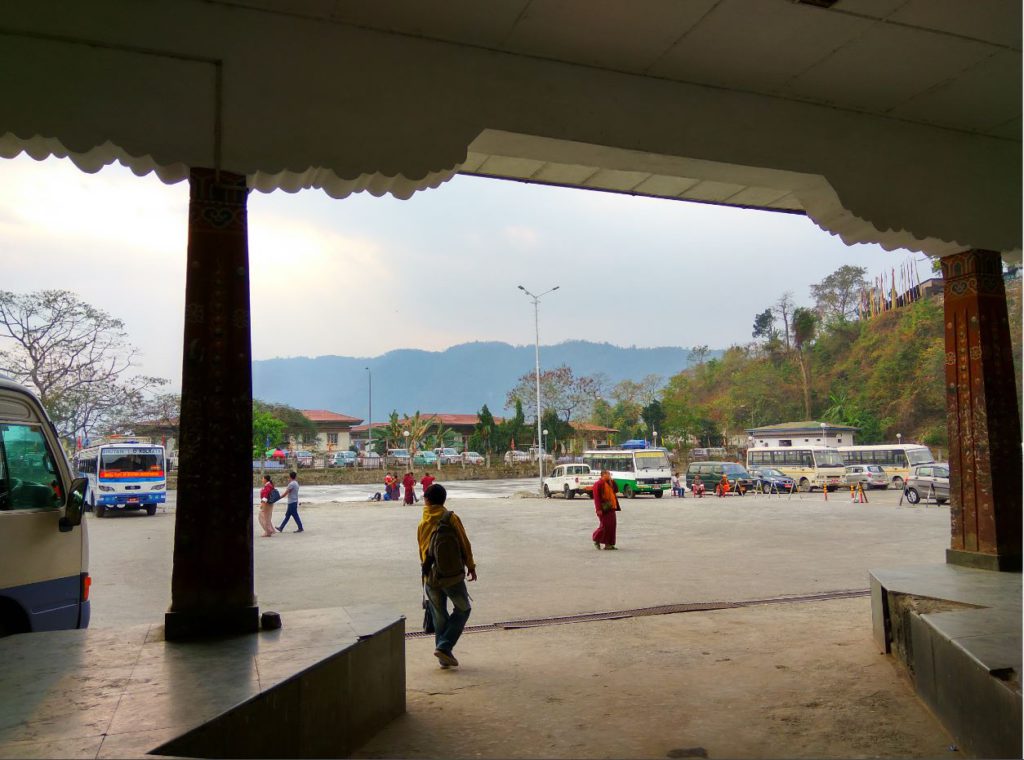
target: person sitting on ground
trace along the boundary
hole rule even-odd
[[[703,498],[705,491],[705,486],[700,475],[698,474],[694,476],[694,478],[691,487],[692,492],[695,497]]]
[[[724,497],[730,492],[731,488],[727,474],[723,474],[720,481],[716,487],[716,495],[720,497]]]

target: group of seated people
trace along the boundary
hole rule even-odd
[[[727,475],[723,474],[719,482],[715,483],[715,494],[720,497],[725,496],[732,492],[742,495],[746,492],[746,487],[738,484],[734,487],[730,482]],[[695,475],[691,486],[691,490],[694,497],[703,498],[705,491],[705,486],[700,475]]]

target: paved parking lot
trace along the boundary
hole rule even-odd
[[[897,505],[899,492],[870,492],[870,504],[850,504],[848,494],[832,494],[827,502],[820,493],[776,497],[625,499],[619,518],[619,553],[595,552],[588,538],[597,521],[587,499],[494,498],[483,493],[479,482],[450,483],[450,506],[463,516],[477,555],[481,579],[475,587],[474,622],[695,601],[747,599],[760,596],[867,587],[867,568],[898,564],[941,562],[949,533],[948,507]],[[301,510],[307,531],[254,539],[257,595],[261,609],[286,610],[373,602],[389,604],[413,618],[420,607],[415,532],[422,508],[361,501],[305,501],[318,498],[316,488],[305,488]],[[161,617],[169,602],[174,506],[152,517],[133,512],[102,519],[90,516],[93,625],[148,623]],[[494,482],[489,488],[514,495],[533,485],[531,481]],[[615,582],[595,584],[593,573],[610,572]],[[275,519],[283,518],[284,506],[277,506]]]
[[[359,751],[363,757],[934,757],[948,754],[949,737],[916,697],[906,677],[873,645],[869,599],[858,597],[828,601],[748,606],[744,608],[468,633],[456,649],[463,667],[439,671],[428,637],[407,641],[407,711]],[[851,504],[847,495],[803,494],[791,497],[625,499],[619,518],[619,552],[595,551],[589,537],[597,522],[590,501],[488,496],[477,484],[450,484],[450,506],[464,519],[477,557],[480,580],[470,586],[474,607],[470,624],[694,602],[747,600],[867,587],[868,568],[942,562],[949,535],[948,507],[897,505],[899,492],[870,492],[870,504]],[[421,619],[415,530],[422,508],[356,501],[322,501],[301,506],[307,530],[254,539],[257,592],[261,609],[281,611],[285,627],[292,609],[383,603],[406,615],[410,632]],[[168,605],[174,508],[156,515],[126,514],[99,520],[91,517],[94,626],[159,621]],[[534,483],[490,484],[513,495]],[[334,492],[309,488],[303,498],[325,498]]]

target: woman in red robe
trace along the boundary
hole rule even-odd
[[[595,510],[599,520],[599,525],[592,535],[592,539],[596,549],[600,549],[603,543],[605,550],[616,550],[616,513],[619,509],[616,493],[616,488],[609,471],[603,470],[600,478],[594,487],[593,494],[595,505]]]

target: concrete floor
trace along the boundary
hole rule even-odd
[[[866,597],[839,601],[776,605],[466,635],[455,652],[465,663],[459,670],[438,671],[429,639],[407,642],[409,712],[363,749],[365,756],[541,757],[688,756],[782,757],[947,756],[950,740],[914,694],[910,684],[872,642],[870,604]],[[448,505],[463,517],[477,557],[480,580],[469,587],[475,604],[471,624],[689,602],[743,600],[868,587],[868,568],[941,563],[950,532],[947,507],[896,505],[899,493],[871,492],[871,504],[857,506],[838,496],[755,497],[624,500],[616,553],[594,551],[589,536],[596,523],[591,503],[581,499],[453,498]],[[260,608],[281,612],[287,627],[289,610],[382,602],[405,614],[413,631],[422,617],[415,538],[420,508],[353,502],[303,505],[304,532],[255,539],[255,564]],[[152,516],[129,514],[91,521],[94,626],[113,626],[159,620],[168,603],[173,511]]]

